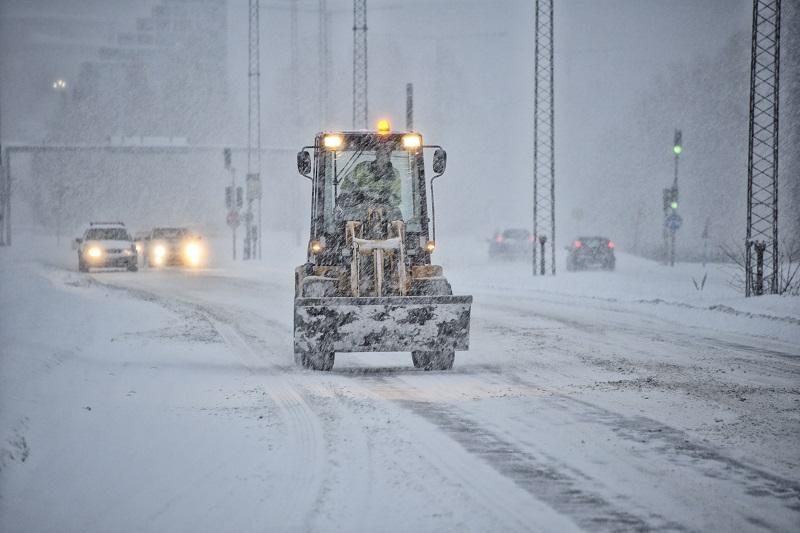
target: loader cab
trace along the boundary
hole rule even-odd
[[[412,132],[392,132],[387,129],[383,131],[323,132],[317,135],[313,146],[309,146],[298,154],[298,170],[312,180],[311,228],[307,261],[319,266],[341,264],[348,251],[346,240],[346,226],[348,222],[367,223],[372,216],[383,217],[383,228],[390,221],[402,221],[404,228],[406,257],[409,265],[429,265],[433,244],[430,240],[422,136]],[[370,238],[384,238],[387,236],[373,235]],[[313,162],[309,151],[313,151]]]

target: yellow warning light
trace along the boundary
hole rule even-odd
[[[379,134],[386,134],[390,133],[391,127],[389,121],[385,119],[382,119],[378,121],[377,126],[377,130]]]

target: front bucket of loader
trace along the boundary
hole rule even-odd
[[[447,296],[358,297],[295,298],[294,327],[295,352],[366,352],[467,350],[469,346],[469,331],[472,296]]]

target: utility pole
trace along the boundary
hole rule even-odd
[[[353,49],[353,129],[367,129],[368,121],[368,89],[367,66],[367,9],[366,0],[354,0]]]
[[[228,147],[223,150],[225,169],[229,172],[231,179],[231,185],[226,188],[226,208],[228,209],[227,222],[232,231],[232,258],[235,262],[237,256],[236,249],[236,243],[237,239],[236,235],[236,231],[240,223],[240,210],[243,204],[243,199],[242,188],[236,186],[235,169],[231,163],[232,150]]]
[[[318,29],[318,54],[319,90],[318,94],[319,100],[319,114],[321,125],[321,130],[325,130],[328,126],[329,68],[328,27],[329,23],[327,5],[327,0],[319,0]]]
[[[556,272],[555,251],[555,202],[554,119],[553,0],[536,0],[535,4],[534,111],[534,143],[533,216],[532,269],[534,277],[537,273],[537,239],[541,247],[539,275],[545,275],[547,270],[546,241],[550,242],[549,270],[553,276]]]
[[[664,196],[665,200],[665,219],[664,224],[666,253],[665,254],[665,260],[667,264],[674,267],[676,259],[676,234],[682,223],[682,219],[678,213],[679,199],[678,179],[679,159],[682,152],[682,130],[675,130],[673,143],[674,165],[674,177],[672,187],[665,190]]]
[[[7,173],[7,165],[8,161],[2,143],[2,87],[0,87],[0,246],[10,245],[10,184],[7,182],[10,181],[10,173]],[[6,234],[9,236],[6,241]]]
[[[778,292],[779,253],[778,248],[778,188],[780,28],[781,0],[753,0],[749,113],[749,133],[747,187],[747,222],[745,246],[745,296],[750,296]]]
[[[260,120],[260,59],[259,55],[260,41],[259,12],[259,0],[249,0],[248,98],[248,136],[247,167],[248,171],[246,179],[247,211],[245,216],[246,230],[244,253],[244,259],[252,259],[260,255],[261,227],[261,193],[260,170],[261,137]],[[258,199],[258,230],[253,226],[253,203]]]
[[[413,131],[414,125],[414,106],[413,83],[406,83],[406,131]]]

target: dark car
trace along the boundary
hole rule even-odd
[[[146,265],[151,267],[170,266],[200,266],[205,262],[206,254],[206,246],[200,236],[183,227],[157,227],[152,230],[149,236],[145,238],[145,248],[144,257]]]
[[[595,236],[593,237],[579,237],[573,241],[572,245],[567,247],[568,252],[567,265],[567,271],[585,270],[591,268],[601,268],[607,270],[614,270],[615,266],[614,242],[609,239],[604,237]]]
[[[496,233],[490,243],[489,254],[491,259],[504,259],[508,260],[528,258],[531,256],[532,249],[532,234],[526,229],[517,229],[507,229],[501,232]]]

